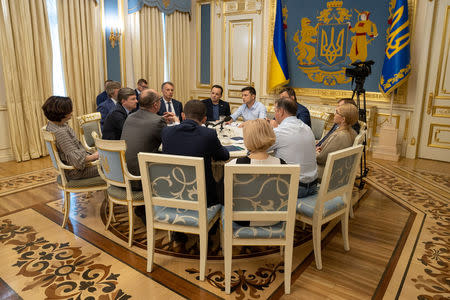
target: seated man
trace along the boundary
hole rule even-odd
[[[229,152],[221,144],[218,138],[215,130],[201,126],[206,122],[206,107],[200,100],[191,100],[185,104],[185,110],[182,114],[184,120],[178,125],[164,128],[161,135],[162,139],[163,153],[169,154],[200,157],[204,157],[206,187],[207,201],[208,207],[218,204],[223,204],[223,190],[218,191],[212,172],[211,160],[222,161],[229,159]]]
[[[160,108],[160,99],[158,94],[155,90],[149,89],[145,89],[141,94],[139,102],[140,106],[138,110],[130,115],[125,121],[122,132],[121,139],[126,141],[127,147],[125,158],[129,172],[133,175],[139,176],[140,172],[137,154],[140,152],[148,152],[153,153],[157,152],[161,144],[161,132],[168,122],[178,121],[178,119],[173,115],[171,120],[167,120],[163,117],[156,114]],[[145,206],[136,206],[135,211],[136,215],[140,217],[145,225],[146,224],[145,211]],[[133,190],[142,190],[142,186],[141,181],[131,181],[131,186]]]
[[[181,102],[176,100],[172,98],[174,93],[174,84],[171,82],[164,82],[161,87],[163,96],[162,97],[160,101],[161,103],[160,109],[158,112],[159,115],[164,116],[167,112],[171,113],[175,113],[176,117],[181,120],[181,114],[183,110],[183,107]]]
[[[108,99],[108,96],[106,92],[107,83],[112,82],[112,80],[106,80],[104,83],[104,91],[97,96],[96,99],[96,105],[99,106],[100,104]]]
[[[334,123],[332,128],[329,131],[316,145],[317,149],[316,150],[320,151],[320,148],[323,143],[329,138],[332,133],[338,129],[338,127],[339,127],[337,123]],[[338,104],[337,106],[339,107],[345,104],[351,104],[357,107],[357,106],[354,100],[350,98],[343,98],[338,100]],[[358,121],[351,127],[357,132],[355,133],[359,134],[360,129],[360,125]]]
[[[116,81],[111,81],[113,82],[108,83],[106,89],[107,94],[109,98],[97,106],[97,112],[101,112],[101,122],[100,120],[101,127],[103,130],[103,125],[106,118],[109,113],[114,109],[117,102],[117,98],[119,89],[121,88],[121,84],[120,83]]]
[[[167,120],[167,122],[163,116],[156,115],[160,108],[160,101],[158,93],[155,90],[147,89],[142,92],[140,100],[140,106],[139,110],[131,114],[125,121],[122,132],[121,139],[126,141],[127,145],[125,156],[129,172],[133,175],[139,176],[140,172],[137,154],[140,152],[157,152],[161,144],[161,132],[167,123],[174,120]],[[142,190],[141,182],[132,182],[132,190]]]
[[[273,155],[284,160],[288,164],[298,164],[301,166],[300,179],[298,191],[298,198],[302,198],[317,192],[317,169],[315,145],[315,140],[314,135],[310,127],[300,120],[295,117],[297,107],[294,102],[287,98],[282,98],[275,101],[275,120],[271,120],[271,123],[274,128],[276,139],[275,144],[269,149],[274,151]]]
[[[280,94],[280,98],[287,98],[291,99],[295,104],[296,102],[297,108],[296,117],[301,120],[310,127],[311,127],[311,120],[309,110],[304,106],[297,102],[296,94],[295,93],[294,89],[290,87],[286,87],[281,90],[279,96]]]
[[[238,109],[238,110],[231,115],[232,119],[235,121],[241,116],[243,117],[244,121],[257,119],[260,118],[262,119],[266,118],[266,107],[260,102],[256,100],[256,91],[253,87],[249,86],[241,89],[243,104]]]
[[[121,138],[122,130],[125,121],[129,114],[135,109],[137,105],[137,101],[135,93],[131,88],[121,88],[118,93],[118,101],[116,105],[114,110],[109,113],[105,120],[103,127],[102,134],[102,138],[108,140],[118,140]]]
[[[139,100],[141,95],[142,91],[148,88],[148,84],[146,80],[142,78],[138,80],[137,85],[137,89],[136,87],[135,92],[137,100]]]
[[[220,99],[222,97],[223,89],[220,85],[213,85],[211,91],[211,98],[201,101],[206,105],[207,109],[207,121],[216,121],[220,119],[220,116],[227,116],[231,115],[229,103],[224,101]]]

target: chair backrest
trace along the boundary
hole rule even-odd
[[[99,139],[102,135],[101,131],[100,126],[101,115],[99,111],[94,113],[87,114],[78,117],[78,121],[80,126],[81,132],[81,141],[84,146],[89,149],[94,148],[95,144],[94,138],[92,136],[92,132],[97,132]]]
[[[74,169],[73,167],[65,165],[61,160],[57,149],[55,135],[51,132],[46,130],[46,126],[45,126],[41,128],[41,130],[45,144],[50,156],[52,163],[53,166],[60,176],[62,182],[62,186],[66,186],[67,182],[67,179],[65,175],[64,169]]]
[[[227,163],[225,167],[225,223],[227,220],[256,221],[288,221],[289,218],[295,218],[295,207],[297,200],[300,166],[296,165],[247,165]]]
[[[323,136],[324,131],[330,127],[329,125],[332,124],[333,114],[328,113],[324,112],[318,112],[310,111],[311,119],[311,128],[314,134],[316,140],[320,140]]]
[[[325,202],[334,198],[337,196],[345,196],[345,201],[350,200],[351,194],[355,179],[358,163],[360,159],[363,147],[362,145],[359,145],[346,148],[345,149],[333,152],[328,155],[318,195],[318,201],[315,207],[315,214],[317,212],[322,215],[324,204]]]
[[[362,145],[365,139],[367,132],[367,126],[365,122],[359,121],[358,121],[360,125],[360,131],[358,135],[356,136],[354,141],[353,146],[360,145]]]
[[[199,211],[199,222],[206,221],[206,188],[204,166],[203,158],[196,157],[172,155],[152,153],[139,153],[138,157],[145,203],[153,211],[153,206],[161,206],[193,210]],[[153,212],[150,219],[153,221]]]
[[[95,143],[99,156],[99,163],[98,168],[100,176],[110,185],[118,186],[123,187],[127,187],[128,185],[126,178],[128,173],[125,159],[126,143],[124,140],[104,140],[96,138]]]

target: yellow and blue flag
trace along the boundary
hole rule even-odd
[[[411,69],[410,60],[410,37],[408,11],[408,5],[407,0],[390,0],[389,10],[390,16],[388,22],[387,38],[385,52],[385,57],[381,76],[379,86],[380,91],[385,95],[388,95],[406,81]]]
[[[289,76],[287,60],[286,49],[285,36],[283,22],[282,9],[281,4],[281,0],[277,0],[276,12],[276,16],[275,20],[273,38],[273,46],[271,62],[269,72],[269,89],[274,89],[281,86],[285,85],[290,82]]]

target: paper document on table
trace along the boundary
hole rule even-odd
[[[227,150],[231,152],[232,151],[241,151],[245,149],[243,148],[238,146],[232,145],[226,145],[228,146],[224,146]]]

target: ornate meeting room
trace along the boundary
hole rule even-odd
[[[0,145],[0,299],[355,299],[450,300],[450,0],[0,0]]]

